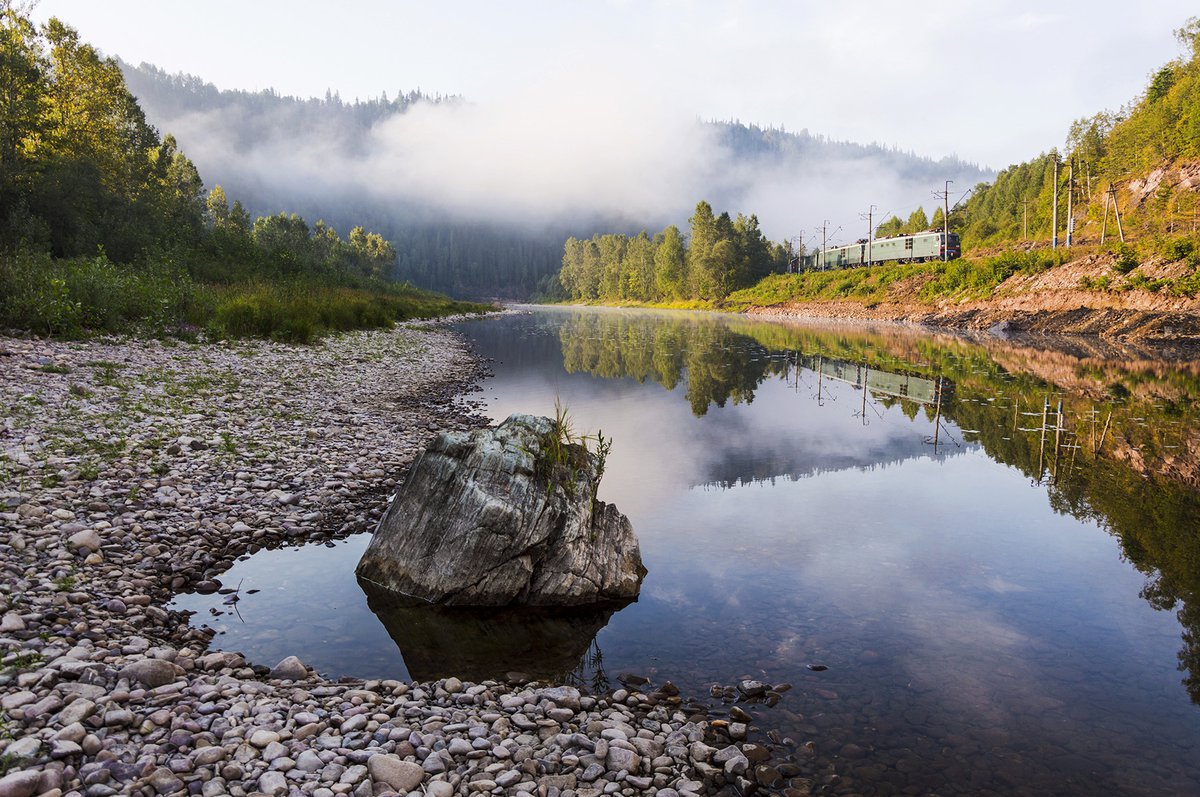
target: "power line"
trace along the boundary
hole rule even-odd
[[[871,265],[872,261],[872,247],[874,234],[873,219],[873,212],[879,208],[875,204],[870,204],[867,213],[860,213],[859,218],[868,221],[867,252],[866,265]]]

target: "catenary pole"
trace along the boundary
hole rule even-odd
[[[949,240],[948,236],[949,220],[949,207],[948,203],[949,191],[949,186],[954,182],[948,179],[945,183],[945,189],[943,193],[944,207],[944,235],[942,243],[943,261],[948,263],[948,258]]]
[[[1068,197],[1066,229],[1066,248],[1071,248],[1073,240],[1073,228],[1074,224],[1073,213],[1073,193],[1074,189],[1073,178],[1073,174],[1074,158],[1072,157],[1069,163],[1068,192]]]
[[[1053,160],[1053,182],[1052,205],[1052,249],[1057,249],[1058,241],[1058,159],[1057,151],[1052,154]]]

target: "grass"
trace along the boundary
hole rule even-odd
[[[421,318],[480,312],[487,309],[477,304],[457,301],[406,286],[398,285],[374,290],[352,287],[336,287],[298,283],[257,282],[209,289],[212,312],[206,327],[214,337],[257,337],[297,343],[307,343],[331,332],[392,327],[395,323]]]
[[[594,436],[577,434],[567,409],[556,396],[555,405],[555,416],[551,420],[551,430],[542,437],[539,454],[535,461],[535,474],[545,482],[548,494],[556,487],[562,487],[569,497],[573,497],[577,478],[581,470],[594,463],[596,476],[591,497],[593,501],[604,472],[607,458],[612,446],[612,438],[606,438],[600,431]],[[589,447],[589,443],[595,443],[595,451]]]
[[[76,338],[94,334],[143,334],[192,338],[202,332],[213,338],[262,338],[306,344],[332,332],[384,328],[412,319],[485,312],[487,305],[457,301],[404,284],[340,276],[310,275],[213,283],[197,282],[183,267],[116,264],[102,254],[91,258],[56,259],[42,253],[19,252],[0,256],[0,327],[56,337]]]
[[[751,306],[766,306],[789,302],[838,301],[852,300],[871,306],[893,299],[891,288],[897,282],[913,280],[912,290],[903,298],[933,303],[941,299],[964,300],[985,300],[994,296],[1002,284],[1012,276],[1037,274],[1058,266],[1087,252],[1076,247],[1072,250],[1007,251],[991,257],[958,259],[947,263],[900,264],[819,272],[770,275],[754,286],[732,293],[718,309],[738,311]],[[1168,239],[1148,240],[1141,244],[1117,243],[1109,251],[1113,257],[1112,276],[1082,277],[1077,286],[1085,290],[1143,290],[1190,297],[1200,295],[1200,241],[1192,235]],[[1134,270],[1152,256],[1170,262],[1183,261],[1191,271],[1180,278],[1152,279]]]

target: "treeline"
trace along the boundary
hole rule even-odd
[[[1159,167],[1200,158],[1200,19],[1194,18],[1175,33],[1188,55],[1169,62],[1154,74],[1144,93],[1127,107],[1074,121],[1069,130],[1064,151],[1055,150],[1000,172],[993,184],[979,184],[960,212],[952,213],[951,226],[962,233],[967,245],[993,244],[1026,239],[1049,239],[1052,234],[1055,188],[1055,159],[1059,162],[1057,192],[1060,235],[1064,235],[1069,201],[1081,236],[1095,238],[1102,221],[1108,187],[1125,185]],[[1136,200],[1122,205],[1126,230],[1154,235],[1169,234],[1190,225],[1200,207],[1200,197],[1194,189],[1174,185],[1167,179],[1150,196],[1124,197]]]
[[[919,207],[911,213],[906,222],[895,214],[876,227],[875,237],[888,237],[900,235],[909,235],[927,231],[931,229],[941,229],[944,223],[945,216],[942,208],[936,208],[932,220],[927,216],[923,207]]]
[[[566,241],[558,282],[567,298],[585,301],[618,302],[624,301],[653,302],[685,300],[719,300],[738,288],[751,285],[774,271],[785,270],[792,253],[786,246],[772,243],[763,236],[756,216],[739,214],[733,219],[725,212],[716,217],[707,201],[699,201],[690,220],[690,233],[686,242],[680,230],[673,224],[651,238],[645,230],[634,237],[618,234],[598,234],[587,240],[570,238]]]
[[[239,201],[230,205],[220,185],[206,194],[199,172],[170,135],[160,137],[127,87],[119,65],[79,39],[77,32],[54,18],[39,29],[11,3],[0,3],[0,246],[0,327],[70,335],[89,329],[120,331],[138,325],[206,327],[216,334],[265,334],[305,340],[325,330],[377,325],[409,314],[418,292],[385,282],[396,260],[395,248],[380,235],[355,226],[345,240],[323,221],[311,226],[293,213],[252,218]]]

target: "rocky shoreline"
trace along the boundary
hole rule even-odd
[[[1131,308],[1074,307],[1069,309],[1024,308],[977,303],[961,307],[931,307],[901,303],[883,303],[868,305],[854,301],[838,302],[794,302],[768,306],[753,306],[743,311],[748,315],[769,319],[899,323],[958,332],[998,332],[1004,334],[1064,335],[1153,344],[1195,344],[1200,341],[1200,313],[1185,311],[1146,310]]]
[[[673,795],[788,786],[786,794],[808,793],[796,764],[771,765],[772,747],[748,742],[750,714],[735,705],[715,719],[703,704],[684,701],[669,683],[654,688],[636,677],[612,694],[591,696],[570,687],[513,681],[468,684],[452,677],[425,685],[388,680],[329,682],[292,657],[280,662],[248,662],[236,651],[208,651],[210,633],[163,607],[182,589],[216,589],[219,577],[239,556],[282,543],[327,540],[373,527],[405,466],[438,430],[471,428],[483,422],[460,397],[486,370],[456,335],[434,326],[411,326],[390,331],[342,335],[308,348],[261,342],[193,344],[164,341],[56,342],[0,338],[0,399],[5,407],[0,446],[0,797],[142,795],[291,795],[502,794],[553,797],[648,794]],[[724,702],[780,699],[769,685],[748,681],[723,693]]]

